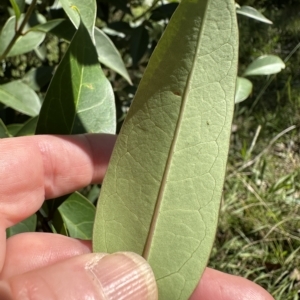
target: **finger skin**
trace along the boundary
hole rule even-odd
[[[7,279],[11,277],[37,269],[42,268],[67,259],[76,256],[93,252],[92,251],[92,245],[90,241],[82,241],[57,234],[45,233],[24,233],[13,236],[7,240],[6,251],[6,259],[1,273],[0,274],[0,280]]]
[[[77,136],[38,136],[13,139],[1,139],[0,144],[0,255],[0,271],[4,262],[5,252],[8,253],[1,277],[7,281],[0,282],[0,300],[23,298],[27,295],[35,295],[39,299],[81,299],[89,296],[93,299],[103,295],[103,287],[101,283],[99,295],[99,278],[103,274],[111,274],[117,277],[112,282],[110,278],[102,277],[105,286],[111,287],[108,294],[112,297],[104,299],[119,299],[120,293],[125,295],[125,299],[144,299],[146,289],[140,289],[132,279],[136,273],[136,266],[121,259],[104,260],[106,267],[102,267],[97,275],[95,270],[83,272],[82,268],[90,248],[90,243],[78,241],[64,237],[37,233],[20,235],[9,239],[5,250],[5,229],[29,216],[39,209],[44,199],[53,198],[68,193],[92,183],[99,182],[103,179],[116,137],[109,135],[79,135]],[[260,300],[269,300],[273,299],[265,290],[245,279],[223,273],[207,268],[202,279],[190,299],[241,300],[255,299]],[[149,299],[157,299],[152,287]],[[152,272],[147,267],[143,277]],[[130,282],[123,291],[124,280]],[[136,292],[137,298],[131,296]],[[122,270],[122,266],[130,267]]]
[[[108,163],[116,138],[114,135],[99,134],[92,134],[88,135],[60,136],[49,136],[51,135],[0,139],[0,197],[0,272],[4,263],[5,251],[5,229],[25,219],[37,211],[42,205],[44,199],[54,198],[84,187],[92,183],[101,182],[105,174]]]
[[[40,136],[24,137],[12,139],[4,139],[0,141],[0,180],[1,222],[6,228],[28,217],[39,209],[45,199],[54,198],[66,194],[95,182],[99,182],[103,179],[114,144],[116,137],[112,135],[107,135],[98,135],[56,136]]]
[[[94,253],[77,256],[53,265],[10,278],[6,283],[6,292],[11,295],[11,299],[44,299],[51,300],[80,299],[115,300],[120,299],[129,300],[157,300],[157,290],[153,274],[149,266],[144,259],[133,253],[99,254]]]
[[[84,254],[91,252],[91,242],[87,241],[81,241],[70,238],[64,236],[44,233],[25,233],[14,236],[8,240],[7,247],[7,258],[0,278],[6,280],[12,277],[61,262],[72,257]],[[207,267],[200,282],[195,290],[190,300],[230,300],[234,299],[239,300],[257,299],[258,300],[272,300],[273,298],[262,288],[248,280],[235,276],[230,275],[208,268]]]
[[[207,267],[200,281],[194,292],[190,298],[190,300],[255,300],[275,300],[268,292],[258,285],[244,278],[224,273]]]

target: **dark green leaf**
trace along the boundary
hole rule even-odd
[[[33,68],[23,76],[22,81],[22,82],[26,84],[31,88],[36,91],[40,91],[40,89],[50,82],[51,79],[53,74],[54,68],[55,67],[46,66],[42,66],[37,68]]]
[[[69,236],[68,229],[67,231],[66,224],[64,222],[62,217],[58,210],[56,210],[54,214],[54,216],[52,220],[52,226],[53,224],[52,232],[61,234],[67,236]]]
[[[116,8],[121,10],[126,13],[131,15],[131,11],[128,4],[128,0],[101,0],[101,2],[108,3],[116,7]]]
[[[65,201],[59,206],[58,210],[65,224],[68,231],[70,237],[87,240],[90,240],[92,237],[92,233],[95,214],[95,207],[90,201],[80,194],[76,192],[69,196],[66,201]]]
[[[238,52],[238,34],[234,2],[230,0],[182,0],[154,52],[150,60],[115,146],[101,190],[94,227],[93,246],[96,252],[132,251],[141,254],[148,260],[155,274],[159,290],[159,299],[188,299],[206,266],[214,240],[217,224],[226,166],[234,105]]]
[[[47,33],[51,33],[59,37],[68,41],[71,41],[76,31],[76,29],[69,19],[54,19],[56,20],[51,20],[45,23],[36,26],[31,29],[33,31],[39,31]]]
[[[104,32],[97,28],[95,28],[95,40],[97,52],[98,54],[98,58],[101,63],[115,71],[122,76],[131,84],[132,84],[131,80],[123,61],[119,52],[114,45],[110,39]]]
[[[31,51],[36,47],[44,40],[45,36],[44,32],[28,32],[27,34],[20,37],[18,39],[12,48],[7,56],[9,57],[25,53]],[[15,34],[15,27],[16,17],[14,16],[7,20],[1,32],[0,37],[0,55],[4,52],[7,47]],[[38,19],[44,23],[45,19],[42,15],[38,15]],[[24,29],[24,32],[28,31],[31,27],[27,24]],[[21,23],[24,17],[22,14],[18,22]]]
[[[35,213],[34,215],[33,215],[17,224],[11,227],[6,230],[7,238],[20,233],[29,232],[35,232],[37,223],[37,218]]]
[[[243,101],[247,99],[250,95],[253,87],[252,82],[245,78],[239,77],[237,79],[236,90],[235,99],[235,103],[238,103]]]
[[[41,105],[40,100],[36,93],[28,86],[21,81],[17,80],[1,85],[0,86],[0,102],[11,108],[15,109],[15,110],[30,116],[35,116],[39,113]]]
[[[104,75],[101,69],[95,47],[85,27],[81,24],[70,45],[56,71],[48,89],[39,117],[36,133],[39,134],[47,133],[58,134],[72,134],[88,132],[98,132],[115,133],[116,122],[114,97],[111,85]]]
[[[162,5],[152,11],[152,13],[150,19],[155,20],[153,21],[158,21],[166,19],[170,19],[174,12],[178,6],[178,3],[167,3],[169,4]]]
[[[133,28],[126,22],[122,21],[116,21],[118,22],[113,22],[108,24],[108,28],[104,28],[110,30],[110,29],[114,32],[121,33],[124,35],[122,36],[131,35],[132,33]]]
[[[3,138],[11,137],[10,136],[9,132],[2,120],[1,118],[0,121],[0,139]]]
[[[147,50],[149,42],[149,35],[144,25],[141,25],[133,29],[131,38],[130,51],[132,59],[132,66],[136,66]]]

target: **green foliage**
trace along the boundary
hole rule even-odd
[[[91,240],[95,215],[95,206],[87,199],[78,193],[73,193],[58,207],[58,211],[61,217],[69,236],[75,238],[86,240]]]
[[[292,300],[299,299],[300,272],[299,267],[299,195],[300,95],[299,72],[300,56],[298,39],[299,33],[299,3],[295,0],[282,1],[266,0],[239,0],[240,6],[237,10],[240,35],[239,73],[242,77],[246,69],[261,56],[270,55],[283,58],[277,66],[286,68],[280,73],[264,76],[252,76],[248,78],[239,77],[237,82],[236,107],[231,138],[231,145],[220,222],[215,243],[209,264],[215,268],[251,279],[269,290],[276,299]],[[92,5],[84,5],[89,1],[32,1],[31,6],[23,0],[9,0],[0,2],[0,96],[0,138],[35,134],[38,121],[49,125],[49,133],[58,124],[62,124],[62,116],[66,114],[75,120],[83,119],[74,110],[79,108],[78,103],[91,107],[90,102],[105,98],[103,92],[87,93],[87,99],[77,97],[81,94],[70,78],[70,70],[61,82],[57,77],[71,58],[72,66],[81,70],[94,69],[106,90],[114,91],[118,131],[125,117],[151,54],[180,1],[106,0],[91,1]],[[83,195],[75,194],[47,201],[34,217],[37,223],[24,221],[8,231],[8,235],[26,231],[49,231],[82,238],[90,238],[94,209],[85,198],[96,204],[99,187],[95,185],[80,191]],[[91,60],[84,55],[77,61],[83,46],[82,42],[74,51],[73,38],[79,24],[80,16],[90,35],[84,34],[79,38],[86,41],[92,54]],[[109,97],[106,104],[111,110],[111,114],[106,114],[108,108],[103,106],[88,112],[94,114],[90,119],[106,117],[113,125],[113,98]],[[51,114],[45,112],[45,107],[51,102],[50,93],[55,96],[55,107],[51,107]],[[98,131],[100,127],[87,123],[80,129]],[[184,37],[179,36],[170,54],[177,51]],[[189,132],[193,135],[199,130],[196,124]],[[63,98],[62,102],[57,101],[61,87]],[[94,48],[90,45],[91,40],[96,43]],[[93,61],[92,65],[86,65],[87,61]],[[75,201],[66,200],[75,196]],[[38,113],[42,103],[42,114]],[[96,63],[97,58],[103,70]],[[169,113],[167,106],[165,113]]]
[[[18,19],[14,16],[8,19],[3,28],[1,32],[0,39],[0,57],[2,58],[19,55],[31,51],[39,45],[45,38],[45,34],[41,32],[33,31],[29,31],[31,27],[29,24],[38,24],[35,22],[46,22],[42,15],[38,14],[27,23],[24,15],[21,15],[20,19]],[[5,51],[9,46],[11,42],[16,35],[16,27],[20,30],[19,24],[23,22],[25,20],[25,25],[22,30],[22,34],[18,34],[18,38],[17,38],[9,52],[5,55]]]
[[[40,100],[36,93],[27,85],[18,80],[4,84],[0,85],[0,97],[3,104],[29,116],[38,116],[41,105]]]
[[[93,133],[101,132],[110,133],[114,133],[116,125],[115,118],[115,108],[113,91],[109,82],[99,66],[97,52],[88,32],[83,23],[81,23],[56,71],[46,94],[40,114],[36,130],[36,134],[44,134],[48,133],[57,134],[76,134],[88,132]]]
[[[238,77],[237,79],[236,88],[235,99],[235,103],[238,103],[243,101],[248,98],[252,91],[253,87],[253,86],[252,82],[247,79],[242,77]]]
[[[20,17],[22,12],[24,11],[25,5],[25,0],[10,0],[12,6],[15,14],[16,20],[19,20]]]
[[[285,68],[285,64],[284,63],[278,56],[270,55],[265,55],[260,57],[255,60],[248,66],[244,72],[243,76],[264,75],[270,75],[278,73],[283,69]]]
[[[238,14],[246,16],[250,18],[252,18],[261,22],[269,24],[273,24],[271,23],[273,22],[268,19],[262,14],[254,8],[249,6],[245,6],[239,7],[241,6],[237,5],[237,9],[236,10]]]
[[[37,222],[37,218],[36,213],[28,218],[11,227],[6,230],[7,238],[20,233],[29,232],[35,232],[36,230]]]

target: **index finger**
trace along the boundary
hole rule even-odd
[[[4,139],[0,141],[0,230],[11,226],[28,217],[38,210],[45,199],[54,198],[71,192],[86,186],[91,183],[101,182],[104,176],[115,141],[116,137],[112,135],[98,134],[89,135],[59,136],[42,135],[38,136]]]

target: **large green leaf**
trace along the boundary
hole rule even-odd
[[[61,216],[68,231],[70,237],[89,240],[92,238],[92,233],[95,214],[95,207],[90,201],[80,194],[76,192],[70,195],[58,208],[58,210]]]
[[[174,14],[163,36],[151,58],[119,136],[103,183],[98,204],[94,229],[93,243],[94,251],[100,252],[133,251],[142,255],[148,260],[154,271],[159,289],[159,299],[187,299],[195,287],[208,261],[215,234],[226,166],[234,103],[237,66],[238,37],[234,2],[230,0],[183,0]]]
[[[247,79],[242,77],[238,77],[237,80],[235,98],[235,103],[238,103],[243,101],[247,99],[250,95],[252,91],[253,86],[252,82]]]
[[[83,23],[82,23],[75,35],[56,71],[48,89],[41,111],[38,122],[36,133],[39,134],[47,133],[58,134],[72,134],[88,132],[99,132],[114,133],[116,125],[115,107],[113,91],[111,86],[101,69],[95,47]]]
[[[95,0],[60,0],[60,2],[63,8],[70,19],[75,26],[77,28],[78,28],[80,23],[80,18],[86,27],[92,38],[94,37],[94,29],[96,17],[96,11],[97,5]]]
[[[34,91],[20,80],[16,80],[2,85],[0,85],[0,102],[11,108],[15,109],[15,110],[30,116],[35,116],[39,113],[41,105],[40,99]]]
[[[7,238],[20,233],[29,232],[35,232],[37,223],[37,218],[36,214],[34,214],[26,219],[11,227],[6,230]]]
[[[19,37],[7,56],[9,57],[25,53],[31,51],[35,48],[43,41],[45,37],[45,33],[36,31],[36,32],[32,31],[24,35]],[[7,20],[1,32],[0,37],[0,56],[4,52],[7,47],[15,34],[15,26],[16,18],[17,17],[13,16]],[[45,22],[45,18],[41,15],[37,15],[37,18],[32,18],[33,20],[37,20],[40,22]],[[24,28],[24,32],[28,31],[31,27],[27,24]],[[25,16],[22,14],[18,22],[20,24]]]
[[[272,55],[265,55],[259,57],[252,62],[247,68],[244,73],[243,76],[257,75],[270,75],[278,73],[283,69],[285,68],[285,64],[284,63],[278,56]]]

